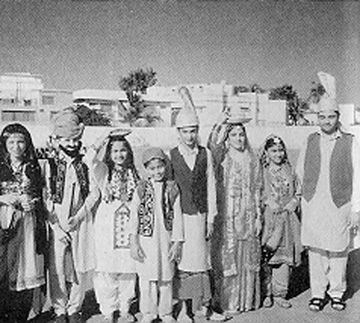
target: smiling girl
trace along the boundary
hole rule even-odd
[[[261,199],[264,223],[263,227],[262,238],[264,273],[266,292],[266,297],[263,305],[266,307],[271,307],[274,301],[280,306],[284,308],[291,308],[291,303],[286,299],[288,287],[290,271],[290,267],[298,265],[300,260],[300,224],[296,213],[299,203],[299,187],[297,179],[288,160],[285,145],[282,139],[277,136],[271,135],[266,140],[261,154],[262,182]]]
[[[95,293],[102,313],[108,322],[116,322],[118,318],[118,310],[127,322],[134,322],[135,318],[129,311],[130,304],[135,295],[136,270],[134,261],[130,258],[128,225],[130,214],[129,205],[134,195],[139,176],[134,164],[133,152],[129,143],[125,137],[129,132],[112,133],[103,141],[93,162],[93,174],[95,185],[93,192],[93,204],[100,203],[96,213],[94,222],[95,232],[95,243],[96,265],[94,280]]]

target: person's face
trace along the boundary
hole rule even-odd
[[[155,181],[162,181],[165,175],[165,171],[166,169],[164,161],[160,159],[156,158],[157,159],[153,159],[147,163],[146,168],[147,171],[149,176]]]
[[[267,155],[269,159],[270,163],[272,163],[276,165],[280,165],[283,163],[285,155],[285,151],[283,146],[280,144],[275,144],[267,149]]]
[[[337,112],[333,111],[322,111],[318,113],[318,121],[321,131],[327,134],[331,134],[335,132],[337,128],[339,119],[339,115]]]
[[[244,151],[246,147],[246,135],[244,130],[243,127],[239,126],[237,126],[230,130],[228,137],[228,142],[229,146],[235,149],[240,151]]]
[[[58,144],[62,147],[69,151],[74,151],[79,147],[80,143],[80,139],[76,138],[77,139],[71,138],[72,139],[66,138],[60,137],[62,138],[58,138]]]
[[[197,141],[198,131],[198,127],[196,126],[189,126],[191,127],[186,127],[178,129],[179,135],[182,142],[186,145],[191,148],[193,148]]]
[[[120,141],[115,141],[114,143],[113,141],[111,148],[110,157],[114,164],[118,166],[123,166],[127,160],[128,155],[128,151],[126,147],[124,142]]]
[[[15,133],[10,135],[8,139],[6,141],[6,148],[9,154],[10,154],[10,158],[15,159],[21,159],[23,156],[25,152],[26,148],[26,143],[24,135],[19,133]]]

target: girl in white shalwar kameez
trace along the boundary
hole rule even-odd
[[[131,218],[131,254],[137,261],[137,272],[139,276],[140,290],[140,309],[143,315],[143,323],[149,323],[159,316],[164,323],[174,322],[172,315],[172,282],[174,271],[174,260],[178,257],[180,245],[183,240],[183,221],[180,207],[179,192],[175,182],[165,180],[165,156],[160,148],[150,148],[144,152],[143,161],[150,178],[140,182],[137,193],[132,200],[131,214],[138,215]]]
[[[93,206],[100,201],[94,220],[96,267],[94,278],[95,293],[102,313],[108,321],[117,321],[117,310],[129,322],[134,322],[136,318],[128,311],[135,294],[136,270],[134,260],[130,257],[128,224],[130,217],[130,210],[129,205],[134,195],[139,177],[133,162],[133,153],[129,143],[124,137],[127,134],[110,134],[101,145],[106,148],[104,155],[101,148],[93,161],[93,176],[95,184],[92,193]]]

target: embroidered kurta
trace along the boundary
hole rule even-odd
[[[340,131],[338,131],[332,135],[326,135],[320,131],[320,150],[321,162],[319,178],[314,197],[308,202],[302,198],[302,227],[301,236],[303,245],[315,248],[336,252],[344,251],[349,245],[350,239],[349,228],[351,212],[359,212],[360,208],[360,150],[359,145],[354,137],[352,148],[353,180],[353,188],[351,202],[347,203],[339,208],[334,203],[331,195],[330,184],[330,159],[337,139],[342,135]],[[299,177],[302,181],[304,174],[304,162],[306,150],[306,144],[300,153],[298,162],[297,171]]]
[[[87,205],[89,202],[84,203],[80,191],[80,186],[73,163],[74,159],[69,157],[60,151],[58,156],[66,161],[66,172],[62,203],[54,203],[51,197],[50,186],[51,169],[49,163],[45,163],[45,173],[48,191],[47,192],[47,205],[49,212],[49,218],[50,226],[58,225],[62,228],[66,228],[69,218],[76,215],[79,211],[84,214],[83,219],[77,229],[70,232],[71,238],[71,244],[72,254],[76,271],[83,273],[87,272],[95,268],[94,244],[94,237],[93,220],[91,214],[90,209]]]
[[[129,237],[130,205],[130,201],[136,192],[134,187],[128,187],[127,182],[129,177],[122,178],[118,172],[114,170],[110,182],[107,183],[108,174],[104,173],[101,177],[103,183],[108,186],[109,193],[113,196],[111,201],[105,202],[99,186],[93,188],[98,191],[98,199],[96,202],[100,201],[100,205],[96,212],[94,221],[95,239],[96,271],[112,273],[136,273],[135,261],[130,256]],[[125,170],[128,175],[131,170]]]
[[[182,251],[182,257],[178,267],[180,270],[192,272],[204,272],[211,268],[209,251],[209,245],[206,239],[206,226],[207,222],[213,223],[217,213],[215,180],[211,152],[206,148],[207,158],[207,168],[206,172],[207,176],[207,190],[208,194],[207,198],[208,204],[208,210],[207,214],[183,214],[184,220],[184,230],[185,240]],[[180,154],[181,154],[190,170],[194,169],[198,148],[196,147],[192,150],[189,149],[182,144],[181,143],[178,147]]]
[[[36,249],[35,231],[36,225],[36,217],[35,210],[29,211],[22,211],[6,205],[0,205],[0,212],[1,222],[0,229],[7,229],[11,221],[17,221],[17,229],[14,236],[8,242],[0,241],[0,282],[8,275],[9,284],[10,290],[21,291],[27,289],[31,289],[45,284],[44,265],[43,255],[37,254]],[[1,181],[1,173],[0,176],[0,194],[28,194],[33,198],[37,197],[32,195],[31,188],[32,183],[24,184],[29,181],[25,173],[25,167],[23,167],[20,173],[11,181]],[[8,221],[3,221],[6,217]]]
[[[256,236],[255,228],[256,208],[258,201],[258,163],[254,154],[248,150],[241,152],[231,149],[227,149],[223,139],[217,139],[222,128],[215,128],[211,133],[209,140],[209,146],[213,154],[217,184],[219,214],[215,222],[212,250],[213,265],[218,279],[219,300],[224,311],[246,311],[256,309],[260,306],[260,262],[261,258],[260,237]]]
[[[278,264],[285,263],[291,266],[296,265],[300,263],[301,244],[300,243],[300,222],[296,213],[297,206],[299,205],[300,187],[297,178],[290,165],[285,163],[279,166],[275,165],[268,165],[263,171],[263,179],[262,202],[264,206],[264,224],[262,236],[262,244],[264,245],[271,242],[271,247],[276,249],[275,253],[269,261],[269,264]],[[271,205],[276,205],[278,209],[273,210]],[[284,210],[285,207],[291,211]]]
[[[136,268],[139,275],[143,280],[156,281],[171,281],[174,273],[174,262],[169,262],[169,253],[172,241],[184,241],[184,236],[183,219],[180,206],[180,199],[178,194],[173,206],[174,216],[173,220],[172,231],[168,231],[165,227],[163,209],[163,182],[159,182],[151,181],[154,191],[153,202],[154,200],[153,211],[153,231],[151,236],[146,236],[138,234],[139,224],[139,217],[137,215],[141,200],[138,194],[135,194],[130,208],[131,216],[130,233],[138,236],[140,245],[145,255],[144,263],[136,262]]]

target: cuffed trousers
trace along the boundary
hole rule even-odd
[[[135,295],[136,273],[117,273],[97,272],[94,276],[94,285],[97,301],[99,302],[101,311],[105,316],[109,316],[115,311],[120,310],[120,314],[124,314],[128,313],[131,302]]]
[[[139,276],[140,294],[140,310],[144,316],[150,316],[156,318],[158,314],[160,318],[167,316],[172,314],[172,281],[166,281],[165,282],[159,281],[150,281]]]
[[[289,279],[290,271],[288,264],[280,264],[278,265],[268,265],[265,273],[266,277],[265,276],[265,281],[267,296],[274,295],[272,296],[285,298],[287,294],[288,290]]]
[[[309,251],[310,283],[312,298],[324,298],[326,292],[331,297],[342,297],[346,289],[346,277],[347,255],[347,251],[341,252],[331,252],[320,249],[310,248]]]

